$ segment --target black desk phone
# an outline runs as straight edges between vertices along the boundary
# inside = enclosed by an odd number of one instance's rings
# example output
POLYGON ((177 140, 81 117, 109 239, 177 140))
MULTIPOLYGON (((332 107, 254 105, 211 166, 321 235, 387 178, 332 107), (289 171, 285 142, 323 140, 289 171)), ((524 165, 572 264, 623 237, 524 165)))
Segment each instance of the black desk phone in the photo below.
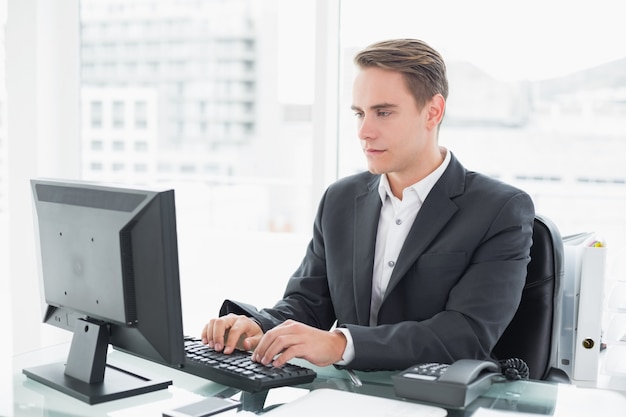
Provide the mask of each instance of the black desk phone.
POLYGON ((496 377, 502 377, 499 366, 496 362, 466 359, 462 359, 450 364, 428 363, 413 366, 392 377, 395 392, 398 397, 439 404, 455 407, 464 407, 483 393, 487 391, 496 377))

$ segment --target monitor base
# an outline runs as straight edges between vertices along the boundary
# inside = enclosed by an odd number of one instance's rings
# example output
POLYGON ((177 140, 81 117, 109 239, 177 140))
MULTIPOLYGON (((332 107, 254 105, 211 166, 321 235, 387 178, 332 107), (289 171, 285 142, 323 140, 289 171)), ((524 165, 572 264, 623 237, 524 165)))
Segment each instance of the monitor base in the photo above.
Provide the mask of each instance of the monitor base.
POLYGON ((61 362, 23 369, 23 373, 29 378, 92 405, 164 389, 172 384, 172 380, 160 379, 151 379, 107 364, 103 382, 94 383, 90 384, 69 376, 65 375, 65 364, 61 362))

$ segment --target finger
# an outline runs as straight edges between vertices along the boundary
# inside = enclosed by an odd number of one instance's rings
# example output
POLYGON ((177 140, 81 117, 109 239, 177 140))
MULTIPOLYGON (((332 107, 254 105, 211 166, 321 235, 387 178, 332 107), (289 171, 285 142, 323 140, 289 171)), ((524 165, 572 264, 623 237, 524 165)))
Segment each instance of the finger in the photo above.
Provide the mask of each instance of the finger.
POLYGON ((258 335, 252 336, 251 336, 244 338, 242 343, 243 345, 243 349, 247 351, 251 351, 255 350, 263 334, 259 333, 258 335))
POLYGON ((210 347, 214 349, 217 343, 223 343, 224 330, 218 330, 219 328, 223 329, 222 319, 211 319, 207 327, 207 342, 210 347))
POLYGON ((230 353, 236 348, 244 350, 250 350, 257 345, 263 333, 262 329, 257 322, 246 316, 238 316, 237 320, 233 323, 228 332, 228 336, 226 340, 226 344, 223 352, 230 353))
POLYGON ((202 343, 207 344, 212 348, 213 348, 214 342, 214 338, 213 338, 215 319, 211 319, 203 328, 201 333, 201 337, 202 343))
MULTIPOLYGON (((278 355, 282 353, 291 346, 297 343, 300 338, 300 334, 302 331, 297 324, 293 324, 294 322, 287 321, 267 332, 260 340, 254 352, 253 359, 266 365, 272 363, 278 355)), ((286 361, 286 359, 278 362, 280 363, 286 361)))
MULTIPOLYGON (((282 327, 277 329, 277 334, 271 344, 266 351, 266 361, 276 367, 280 367, 292 359, 298 357, 304 357, 306 352, 307 343, 315 342, 307 336, 312 329, 310 327, 294 321, 289 320, 283 323, 282 327)), ((313 349, 314 345, 308 344, 309 348, 313 349)))
POLYGON ((209 336, 209 346, 218 351, 222 351, 229 333, 230 328, 235 320, 236 320, 237 316, 228 314, 229 315, 221 317, 216 319, 212 319, 209 324, 211 332, 209 336))
POLYGON ((258 362, 262 363, 267 364, 267 362, 263 362, 263 358, 265 357, 267 349, 271 344, 274 339, 275 335, 274 328, 261 336, 255 348, 252 356, 252 360, 258 362))
POLYGON ((231 325, 227 331, 225 336, 225 340, 223 349, 224 353, 230 354, 238 347, 243 347, 243 341, 249 328, 248 319, 245 317, 238 317, 231 325))
POLYGON ((271 362, 272 366, 277 367, 281 367, 289 361, 297 357, 302 357, 304 352, 303 349, 304 345, 300 343, 292 344, 282 350, 279 355, 278 353, 271 362))

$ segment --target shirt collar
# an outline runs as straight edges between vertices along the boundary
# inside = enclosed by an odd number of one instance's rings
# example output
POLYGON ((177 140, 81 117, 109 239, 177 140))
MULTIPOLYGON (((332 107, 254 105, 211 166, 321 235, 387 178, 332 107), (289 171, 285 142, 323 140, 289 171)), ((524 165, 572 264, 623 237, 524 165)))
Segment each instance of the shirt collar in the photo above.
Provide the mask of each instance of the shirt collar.
MULTIPOLYGON (((440 148, 445 152, 445 156, 443 162, 430 174, 421 180, 403 190, 403 195, 408 189, 416 192, 421 202, 423 202, 433 187, 443 174, 449 164, 451 157, 450 151, 443 147, 440 148)), ((391 198, 394 197, 389 184, 386 174, 382 174, 379 182, 378 191, 382 202, 385 203, 387 196, 391 198)))

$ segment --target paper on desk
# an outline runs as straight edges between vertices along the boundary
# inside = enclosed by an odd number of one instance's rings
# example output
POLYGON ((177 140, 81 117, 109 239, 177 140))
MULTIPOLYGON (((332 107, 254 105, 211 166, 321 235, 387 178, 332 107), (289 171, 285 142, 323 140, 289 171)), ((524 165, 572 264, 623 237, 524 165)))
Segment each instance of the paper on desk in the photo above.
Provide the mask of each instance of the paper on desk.
POLYGON ((173 394, 171 398, 151 403, 127 408, 110 412, 107 416, 114 417, 135 417, 139 416, 146 417, 162 417, 163 411, 169 410, 196 402, 206 398, 202 396, 185 390, 171 386, 168 387, 168 391, 173 394))
POLYGON ((405 401, 395 400, 330 389, 317 389, 293 401, 264 414, 265 417, 295 417, 344 416, 375 417, 443 417, 447 415, 447 411, 442 408, 405 401))
POLYGON ((519 412, 517 411, 488 409, 480 407, 472 414, 472 417, 511 417, 515 416, 516 417, 520 416, 522 417, 526 416, 531 417, 537 417, 537 414, 519 412))

